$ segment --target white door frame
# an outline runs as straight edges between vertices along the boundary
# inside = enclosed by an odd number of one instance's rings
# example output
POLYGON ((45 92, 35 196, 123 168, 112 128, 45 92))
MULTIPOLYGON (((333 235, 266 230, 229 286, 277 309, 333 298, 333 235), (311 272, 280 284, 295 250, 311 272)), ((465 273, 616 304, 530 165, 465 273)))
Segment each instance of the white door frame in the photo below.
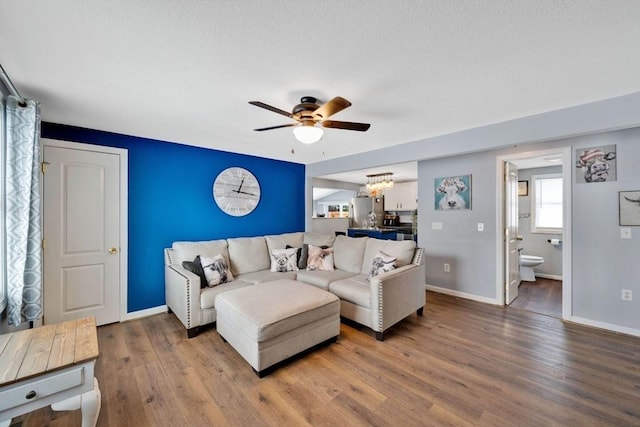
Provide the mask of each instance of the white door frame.
POLYGON ((524 152, 515 154, 501 155, 496 158, 496 198, 497 202, 496 209, 497 214, 496 235, 496 273, 497 280, 496 285, 496 300, 499 305, 505 305, 504 279, 505 275, 504 246, 503 242, 504 234, 504 162, 535 157, 557 155, 562 155, 563 201, 562 264, 562 277, 563 281, 562 292, 562 319, 567 320, 571 319, 572 315, 572 221, 571 203, 572 179, 571 146, 558 148, 524 152))
MULTIPOLYGON (((119 155, 120 189, 119 187, 120 203, 120 275, 119 279, 120 283, 119 320, 121 322, 127 320, 128 288, 128 150, 124 149, 88 144, 42 138, 43 147, 46 146, 64 148, 87 151, 92 152, 114 154, 119 155)), ((44 195, 40 194, 43 200, 44 195)))

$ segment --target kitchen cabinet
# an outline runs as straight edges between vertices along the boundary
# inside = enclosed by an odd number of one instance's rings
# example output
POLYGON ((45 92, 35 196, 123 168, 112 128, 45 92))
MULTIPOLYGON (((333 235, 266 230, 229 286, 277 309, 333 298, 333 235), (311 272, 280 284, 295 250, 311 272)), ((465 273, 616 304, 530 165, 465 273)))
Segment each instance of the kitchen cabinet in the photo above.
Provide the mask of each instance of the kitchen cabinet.
POLYGON ((384 211, 412 211, 418 209, 417 200, 417 181, 407 182, 395 183, 394 187, 384 192, 384 211))

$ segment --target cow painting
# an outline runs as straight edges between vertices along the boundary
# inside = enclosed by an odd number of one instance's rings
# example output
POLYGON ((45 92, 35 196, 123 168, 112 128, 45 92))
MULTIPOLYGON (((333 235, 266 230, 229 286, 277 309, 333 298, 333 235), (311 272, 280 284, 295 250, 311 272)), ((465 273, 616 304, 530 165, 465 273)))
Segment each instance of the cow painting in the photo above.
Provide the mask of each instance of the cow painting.
POLYGON ((471 209, 470 187, 471 175, 440 178, 435 179, 435 210, 466 210, 471 209))
POLYGON ((616 181, 616 166, 615 162, 616 156, 616 145, 596 147, 585 149, 578 149, 576 152, 576 167, 583 172, 576 174, 576 179, 578 183, 588 183, 612 181, 616 181))

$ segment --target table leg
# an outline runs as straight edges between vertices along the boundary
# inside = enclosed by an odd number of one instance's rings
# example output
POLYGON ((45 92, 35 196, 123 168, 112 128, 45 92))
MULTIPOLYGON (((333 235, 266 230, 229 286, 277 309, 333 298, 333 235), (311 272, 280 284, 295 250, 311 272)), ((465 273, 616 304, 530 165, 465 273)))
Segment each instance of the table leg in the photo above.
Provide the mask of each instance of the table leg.
MULTIPOLYGON (((101 394, 97 380, 94 376, 94 389, 77 396, 52 404, 51 408, 56 411, 67 410, 74 410, 81 409, 82 417, 82 427, 95 427, 101 407, 101 394)), ((1 425, 0 425, 0 427, 6 427, 1 425)))

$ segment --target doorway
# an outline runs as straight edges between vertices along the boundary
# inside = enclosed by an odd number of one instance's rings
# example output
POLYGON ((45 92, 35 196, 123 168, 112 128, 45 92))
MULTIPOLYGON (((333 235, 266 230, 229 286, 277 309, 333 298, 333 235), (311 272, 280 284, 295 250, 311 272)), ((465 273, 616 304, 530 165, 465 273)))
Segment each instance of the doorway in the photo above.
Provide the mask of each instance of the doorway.
POLYGON ((127 295, 127 150, 43 139, 43 163, 44 281, 44 323, 49 324, 94 315, 98 325, 122 321, 126 315, 127 295))
MULTIPOLYGON (((497 257, 498 279, 496 286, 497 301, 502 305, 520 308, 566 319, 571 317, 571 166, 571 148, 561 148, 501 156, 497 160, 497 170, 499 175, 497 193, 498 204, 497 251, 501 255, 497 257), (555 206, 561 229, 557 228, 544 228, 544 223, 541 219, 541 185, 547 184, 561 185, 561 206, 555 206), (542 258, 545 262, 526 269, 520 266, 520 255, 513 257, 513 246, 517 246, 518 253, 542 258), (510 183, 505 174, 514 174, 518 183, 518 195, 515 202, 509 191, 513 192, 513 182, 510 183), (515 293, 512 279, 514 268, 521 271, 515 293), (537 204, 531 202, 537 200, 537 204)), ((554 209, 553 202, 548 207, 554 209)), ((545 194, 550 194, 549 190, 545 190, 545 194)))

